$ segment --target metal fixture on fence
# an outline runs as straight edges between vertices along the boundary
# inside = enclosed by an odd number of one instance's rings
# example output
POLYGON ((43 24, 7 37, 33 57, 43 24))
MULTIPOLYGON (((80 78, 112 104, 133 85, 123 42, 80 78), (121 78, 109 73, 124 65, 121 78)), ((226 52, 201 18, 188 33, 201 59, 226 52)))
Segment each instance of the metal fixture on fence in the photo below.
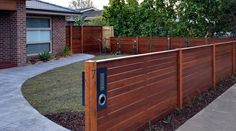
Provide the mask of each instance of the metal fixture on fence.
POLYGON ((117 41, 114 54, 117 55, 121 54, 121 48, 120 39, 118 37, 117 41))
POLYGON ((132 40, 134 41, 130 44, 132 44, 131 53, 132 54, 137 54, 137 41, 136 40, 132 40))

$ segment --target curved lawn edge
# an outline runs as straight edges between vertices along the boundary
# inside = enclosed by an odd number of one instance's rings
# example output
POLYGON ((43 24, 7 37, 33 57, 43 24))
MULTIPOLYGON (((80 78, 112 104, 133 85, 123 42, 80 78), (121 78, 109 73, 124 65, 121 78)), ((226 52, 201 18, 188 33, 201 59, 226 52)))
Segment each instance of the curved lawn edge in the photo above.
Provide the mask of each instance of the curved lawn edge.
MULTIPOLYGON (((53 121, 65 127, 71 127, 66 120, 70 120, 73 118, 77 118, 72 120, 74 124, 79 122, 82 127, 84 125, 83 116, 84 107, 82 105, 82 92, 81 94, 82 89, 81 87, 82 85, 81 80, 82 72, 84 68, 84 61, 80 61, 82 62, 78 62, 51 70, 35 76, 29 79, 23 84, 22 88, 22 92, 24 96, 31 105, 39 112, 53 121), (64 122, 58 122, 58 118, 64 122)), ((104 56, 98 56, 93 59, 101 59, 117 57, 117 55, 106 55, 104 56)))
POLYGON ((55 61, 45 63, 41 64, 18 67, 0 70, 0 75, 1 81, 0 88, 5 89, 0 92, 1 99, 0 106, 1 113, 0 116, 1 117, 0 130, 40 130, 45 129, 43 130, 47 130, 68 131, 65 128, 51 121, 45 117, 32 107, 22 94, 21 89, 24 82, 29 79, 37 75, 52 69, 58 67, 70 64, 79 61, 83 60, 88 59, 95 56, 84 54, 78 54, 67 58, 55 61), (5 126, 1 125, 5 122, 5 126), (13 124, 15 126, 9 126, 13 124))

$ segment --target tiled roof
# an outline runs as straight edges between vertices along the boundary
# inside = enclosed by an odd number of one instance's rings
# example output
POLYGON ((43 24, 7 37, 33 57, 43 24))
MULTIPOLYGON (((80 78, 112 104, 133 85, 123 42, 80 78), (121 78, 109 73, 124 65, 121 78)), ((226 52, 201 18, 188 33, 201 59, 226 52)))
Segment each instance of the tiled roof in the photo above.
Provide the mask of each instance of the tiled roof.
POLYGON ((64 7, 53 4, 46 2, 45 2, 38 0, 27 0, 26 3, 26 9, 29 10, 34 10, 47 11, 56 12, 67 13, 78 14, 78 12, 72 9, 71 9, 64 7))
POLYGON ((95 17, 103 15, 102 14, 102 10, 97 10, 99 11, 89 11, 82 14, 82 16, 89 17, 95 17))

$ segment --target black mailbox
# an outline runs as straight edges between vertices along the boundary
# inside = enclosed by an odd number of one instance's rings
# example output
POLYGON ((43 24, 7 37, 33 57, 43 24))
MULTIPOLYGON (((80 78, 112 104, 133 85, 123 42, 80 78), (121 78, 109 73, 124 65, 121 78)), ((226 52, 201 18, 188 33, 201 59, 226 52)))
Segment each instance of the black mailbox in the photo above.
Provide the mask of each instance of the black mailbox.
MULTIPOLYGON (((97 110, 99 111, 106 108, 107 106, 107 68, 98 68, 97 71, 97 110)), ((85 106, 85 74, 86 73, 82 72, 82 105, 85 106)))
POLYGON ((107 68, 98 68, 97 71, 97 110, 99 111, 106 108, 107 106, 107 68))
POLYGON ((82 106, 85 106, 85 72, 82 72, 82 106))

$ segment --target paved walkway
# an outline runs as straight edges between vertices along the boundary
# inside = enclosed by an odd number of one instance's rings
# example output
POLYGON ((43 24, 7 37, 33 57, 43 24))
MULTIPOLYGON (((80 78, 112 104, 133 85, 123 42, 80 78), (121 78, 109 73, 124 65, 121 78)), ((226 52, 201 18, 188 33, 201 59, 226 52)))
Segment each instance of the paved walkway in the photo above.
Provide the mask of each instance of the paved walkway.
POLYGON ((65 131, 68 130, 52 122, 43 116, 28 103, 23 96, 21 91, 21 87, 24 82, 28 79, 33 77, 37 75, 52 69, 80 61, 82 61, 94 57, 91 55, 79 54, 68 58, 41 64, 22 67, 18 67, 14 68, 0 70, 0 131, 65 131))
POLYGON ((204 109, 189 120, 176 131, 236 131, 236 84, 233 86, 219 97, 204 109))

